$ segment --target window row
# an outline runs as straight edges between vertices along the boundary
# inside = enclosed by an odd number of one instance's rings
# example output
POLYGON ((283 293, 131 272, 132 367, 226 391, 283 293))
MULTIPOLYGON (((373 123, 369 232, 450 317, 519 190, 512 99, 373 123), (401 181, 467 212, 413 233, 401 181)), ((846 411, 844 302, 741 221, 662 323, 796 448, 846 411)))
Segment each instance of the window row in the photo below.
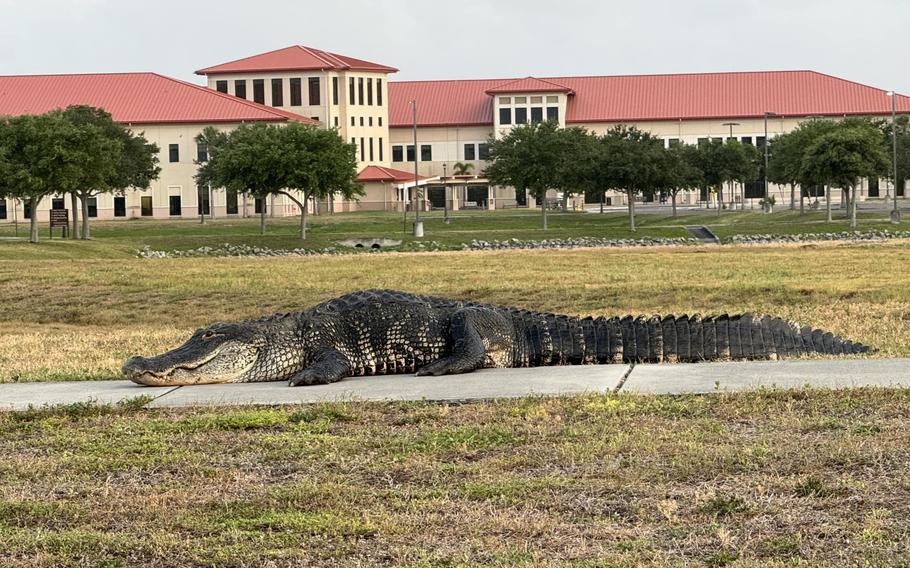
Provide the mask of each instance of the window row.
MULTIPOLYGON (((367 117, 359 116, 359 126, 363 127, 368 126, 372 127, 374 124, 374 117, 367 117)), ((351 116, 350 119, 350 126, 357 126, 357 117, 351 116)), ((376 117, 377 126, 382 127, 383 125, 383 121, 382 117, 376 117)), ((336 127, 337 125, 337 116, 336 118, 336 127)))
MULTIPOLYGON (((476 160, 489 160, 489 145, 486 143, 466 143, 464 146, 463 159, 471 161, 476 160)), ((414 162, 414 145, 392 145, 392 162, 414 162)), ((428 144, 420 145, 420 160, 425 162, 433 160, 432 153, 432 145, 428 144)))
MULTIPOLYGON (((290 106, 303 106, 303 78, 296 77, 288 79, 289 86, 290 106)), ((321 104, 321 77, 308 77, 307 84, 308 105, 317 106, 321 104)), ((270 80, 271 90, 271 106, 276 107, 285 106, 284 95, 284 78, 274 78, 270 80)), ((261 104, 265 104, 265 79, 252 79, 252 101, 261 104)), ((234 96, 244 99, 248 98, 246 79, 233 80, 234 96)), ((216 80, 216 90, 229 95, 229 80, 216 80)), ((338 105, 338 82, 336 76, 332 83, 332 92, 333 104, 338 105)))
MULTIPOLYGON (((510 97, 504 96, 499 98, 499 104, 502 105, 520 104, 528 104, 528 99, 531 104, 541 104, 545 101, 543 96, 522 96, 510 97)), ((558 95, 547 95, 545 98, 547 104, 558 104, 559 100, 558 95)))
POLYGON ((372 106, 375 100, 376 106, 382 106, 383 102, 382 79, 365 78, 361 77, 357 78, 350 76, 348 88, 348 105, 361 105, 372 106))
MULTIPOLYGON (((508 125, 513 124, 513 109, 514 111, 514 124, 528 124, 528 108, 524 107, 518 107, 514 108, 506 107, 500 107, 499 112, 499 123, 502 125, 508 125)), ((530 123, 539 123, 544 121, 544 107, 530 107, 530 123)), ((546 121, 559 122, 559 107, 554 106, 552 107, 546 107, 546 121)))
MULTIPOLYGON (((351 144, 353 144, 359 149, 360 161, 362 162, 367 161, 367 156, 369 161, 375 161, 375 157, 377 153, 374 153, 374 138, 370 137, 366 138, 362 137, 359 138, 359 145, 356 138, 352 136, 351 140, 351 144)), ((384 160, 384 147, 383 138, 378 138, 378 143, 375 147, 378 151, 378 162, 384 160)))
MULTIPOLYGON (((168 144, 168 163, 180 163, 180 145, 176 143, 168 144)), ((196 161, 200 163, 208 161, 208 154, 207 145, 200 143, 196 143, 196 161)))

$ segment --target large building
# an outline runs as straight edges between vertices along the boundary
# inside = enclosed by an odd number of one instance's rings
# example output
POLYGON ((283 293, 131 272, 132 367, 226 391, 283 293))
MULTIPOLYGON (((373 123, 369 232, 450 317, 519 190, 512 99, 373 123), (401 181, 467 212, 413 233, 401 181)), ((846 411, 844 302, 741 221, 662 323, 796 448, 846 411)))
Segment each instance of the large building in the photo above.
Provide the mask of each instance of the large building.
MULTIPOLYGON (((273 215, 294 215, 299 211, 291 201, 280 197, 265 204, 216 188, 196 188, 193 176, 205 149, 197 148, 194 137, 209 124, 227 130, 245 122, 284 123, 298 121, 336 129, 342 138, 356 145, 364 196, 361 200, 318 205, 339 210, 400 210, 413 195, 415 151, 418 159, 417 184, 425 188, 425 207, 492 208, 535 206, 534 200, 512 188, 491 187, 483 176, 489 139, 500 137, 515 125, 546 120, 557 120, 561 126, 581 126, 600 134, 616 124, 634 125, 663 139, 666 145, 731 138, 761 147, 766 139, 790 130, 807 117, 884 116, 891 114, 892 98, 886 91, 813 71, 781 71, 622 76, 548 77, 399 82, 389 81, 393 67, 302 46, 293 46, 201 69, 208 88, 149 73, 0 77, 0 115, 37 113, 74 104, 89 104, 107 109, 117 121, 141 133, 161 148, 161 175, 149 190, 129 192, 126 196, 99 196, 90 206, 90 214, 102 218, 183 217, 209 211, 216 216, 252 214, 264 207, 273 215), (468 164, 469 172, 455 175, 455 164, 468 164), (413 139, 416 115, 417 148, 413 139)), ((877 180, 865 180, 859 194, 861 199, 882 198, 889 189, 877 180)), ((49 208, 67 206, 61 195, 39 205, 39 216, 46 220, 49 208)), ((0 200, 0 220, 11 220, 16 202, 0 200)), ((910 113, 910 97, 895 95, 897 113, 910 113)), ((771 191, 782 200, 789 200, 789 190, 772 186, 771 191)), ((897 194, 903 197, 905 184, 898 182, 897 194)), ((622 203, 621 195, 608 198, 615 204, 622 203)), ((694 193, 685 199, 695 203, 700 197, 694 193)), ((749 198, 749 191, 728 192, 749 198)))

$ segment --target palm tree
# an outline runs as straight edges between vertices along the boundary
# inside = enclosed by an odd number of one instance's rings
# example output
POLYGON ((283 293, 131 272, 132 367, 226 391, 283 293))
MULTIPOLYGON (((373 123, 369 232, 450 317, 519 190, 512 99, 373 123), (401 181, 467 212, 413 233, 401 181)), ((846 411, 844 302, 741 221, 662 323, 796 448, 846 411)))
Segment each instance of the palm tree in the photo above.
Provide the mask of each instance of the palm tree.
MULTIPOLYGON (((453 175, 463 175, 461 176, 469 175, 474 168, 474 165, 470 163, 456 162, 453 166, 453 175)), ((464 198, 467 199, 466 195, 467 183, 465 183, 464 190, 465 193, 464 198)))

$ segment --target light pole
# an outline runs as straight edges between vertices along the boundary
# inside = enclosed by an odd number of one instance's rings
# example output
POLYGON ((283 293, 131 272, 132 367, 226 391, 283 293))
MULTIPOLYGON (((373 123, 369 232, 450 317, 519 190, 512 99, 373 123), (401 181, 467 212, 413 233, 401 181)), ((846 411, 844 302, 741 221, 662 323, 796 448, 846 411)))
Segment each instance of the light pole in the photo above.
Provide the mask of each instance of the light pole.
POLYGON ((896 121, 896 97, 897 95, 895 91, 890 91, 886 94, 891 97, 892 123, 892 136, 893 156, 892 169, 894 192, 893 199, 894 207, 891 213, 891 223, 896 224, 900 223, 900 212, 897 203, 897 188, 898 178, 897 155, 897 139, 896 132, 897 128, 896 121))
POLYGON ((415 220, 413 233, 415 237, 422 238, 424 234, 422 222, 420 220, 420 209, 421 205, 420 200, 418 167, 419 163, 417 139, 417 109, 416 100, 410 101, 412 108, 413 136, 414 160, 414 186, 416 207, 415 208, 415 220))
POLYGON ((443 162, 443 174, 442 181, 443 179, 444 211, 444 224, 449 224, 450 222, 449 216, 448 199, 447 176, 447 162, 443 162))
MULTIPOLYGON (((740 123, 732 122, 726 122, 721 125, 729 127, 729 133, 728 142, 733 139, 733 126, 740 126, 740 123)), ((735 182, 731 180, 731 202, 735 209, 735 200, 734 196, 735 188, 735 182)), ((741 210, 744 209, 744 198, 741 202, 741 210)))
POLYGON ((733 139, 733 127, 738 125, 739 127, 740 123, 732 122, 727 122, 722 124, 724 126, 728 126, 729 128, 729 139, 733 139))
POLYGON ((772 116, 779 116, 775 113, 766 111, 764 114, 764 146, 763 150, 764 158, 764 199, 767 200, 769 193, 768 168, 769 156, 768 125, 768 118, 772 116))

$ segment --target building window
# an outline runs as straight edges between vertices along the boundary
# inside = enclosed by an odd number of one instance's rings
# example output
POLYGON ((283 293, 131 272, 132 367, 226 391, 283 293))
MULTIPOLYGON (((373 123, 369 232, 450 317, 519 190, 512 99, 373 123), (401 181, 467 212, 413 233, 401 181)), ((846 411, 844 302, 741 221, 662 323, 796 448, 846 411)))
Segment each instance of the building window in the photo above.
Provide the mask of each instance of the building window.
POLYGON ((358 78, 358 104, 363 106, 364 102, 364 78, 358 78))
POLYGON ((511 104, 511 97, 500 97, 498 102, 502 105, 507 105, 511 104))
POLYGON ((415 156, 414 147, 413 145, 408 145, 406 149, 406 159, 408 162, 412 162, 415 160, 415 156))
POLYGON ((253 99, 255 103, 264 104, 265 99, 264 88, 264 79, 253 79, 253 99))
POLYGON ((226 80, 220 80, 216 81, 216 90, 219 92, 224 93, 228 93, 228 81, 226 80))
POLYGON ((182 212, 181 201, 181 196, 169 196, 169 214, 172 216, 181 216, 182 212))
POLYGON ((52 198, 52 204, 51 209, 57 210, 61 210, 65 209, 64 199, 62 197, 60 198, 52 198))
POLYGON ((392 145, 392 162, 404 162, 403 155, 403 145, 392 145))
POLYGON ((868 178, 868 197, 879 197, 880 193, 880 187, 879 180, 876 176, 875 178, 868 178))
POLYGON ((140 196, 140 204, 141 216, 153 216, 153 204, 151 196, 140 196))
POLYGON ((360 161, 365 161, 365 150, 364 137, 360 137, 360 161))
POLYGON ((740 140, 742 144, 752 145, 753 141, 751 136, 745 136, 740 138, 740 140))
POLYGON ((369 157, 370 161, 374 161, 374 152, 373 137, 369 137, 369 157))
POLYGON ((226 214, 230 215, 234 215, 238 214, 238 191, 229 188, 226 192, 226 214))
POLYGON ((197 213, 200 215, 210 215, 210 198, 208 188, 204 186, 197 186, 197 213))
POLYGON ((382 93, 382 79, 376 79, 376 92, 377 106, 382 106, 383 102, 382 93))
POLYGON ((317 106, 321 104, 320 87, 320 77, 309 77, 308 80, 308 86, 309 104, 312 106, 317 106))
POLYGON ((93 218, 97 217, 97 197, 88 198, 87 203, 88 217, 93 218))
POLYGON ((420 150, 421 148, 421 161, 432 161, 432 145, 421 145, 420 150))
POLYGON ((547 121, 559 122, 559 111, 558 107, 547 107, 546 111, 547 113, 547 121))
POLYGON ((527 97, 522 96, 520 97, 515 97, 513 102, 517 105, 518 104, 526 104, 527 102, 527 97))
POLYGON ((558 96, 556 95, 548 95, 546 98, 546 102, 549 104, 558 104, 558 96))
POLYGON ((0 219, 6 219, 7 217, 7 203, 5 199, 0 199, 0 219))
POLYGON ((301 78, 289 78, 290 94, 290 106, 302 106, 302 97, 301 78))
POLYGON ((361 116, 360 119, 360 126, 363 127, 365 122, 365 120, 363 116, 361 116))
POLYGON ((179 162, 179 144, 169 144, 169 162, 174 163, 179 162))
POLYGON ((336 116, 334 118, 334 127, 338 128, 337 127, 339 126, 339 118, 340 117, 336 116))
POLYGON ((246 80, 235 80, 234 85, 234 92, 235 96, 239 98, 245 99, 247 98, 246 87, 246 80))
POLYGON ((464 145, 464 160, 476 160, 476 148, 475 144, 472 143, 464 145))
POLYGON ((355 120, 356 120, 354 116, 351 116, 351 125, 352 127, 355 126, 355 120))
POLYGON ((271 106, 278 107, 283 106, 283 79, 277 78, 271 80, 271 88, 272 92, 271 99, 271 106))
POLYGON ((373 125, 373 117, 369 117, 368 122, 368 124, 371 128, 373 125))
POLYGON ((668 147, 671 148, 675 147, 680 145, 680 140, 677 138, 670 138, 668 141, 668 147))
POLYGON ((113 200, 114 212, 114 217, 126 217, 126 201, 125 196, 115 196, 113 200))
POLYGON ((31 217, 31 207, 32 199, 23 199, 24 217, 26 219, 30 219, 31 217))
POLYGON ((367 78, 367 104, 372 107, 373 101, 373 82, 372 78, 367 78))
POLYGON ((383 138, 380 137, 378 141, 378 149, 379 159, 380 163, 384 159, 383 154, 384 154, 383 149, 383 138))
POLYGON ((332 77, 332 97, 333 105, 339 105, 338 77, 332 77))
POLYGON ((383 121, 382 117, 378 117, 378 126, 381 127, 383 126, 383 121))
POLYGON ((538 123, 543 121, 543 111, 542 107, 531 107, 531 123, 538 123))
POLYGON ((352 76, 349 80, 349 95, 348 104, 351 105, 355 104, 355 94, 354 79, 352 76))
POLYGON ((499 110, 499 123, 505 125, 511 124, 511 120, 512 108, 502 107, 499 110))
POLYGON ((527 109, 523 107, 515 108, 515 124, 527 124, 527 109))
POLYGON ((756 143, 756 147, 760 148, 764 148, 765 144, 765 140, 766 140, 764 136, 756 136, 755 139, 756 143))
POLYGON ((708 140, 708 138, 698 138, 697 141, 697 145, 700 146, 707 144, 708 140))
POLYGON ((208 157, 207 146, 206 144, 197 142, 197 163, 203 163, 208 161, 208 157))
POLYGON ((478 143, 478 156, 480 160, 489 160, 489 145, 486 143, 478 143))

